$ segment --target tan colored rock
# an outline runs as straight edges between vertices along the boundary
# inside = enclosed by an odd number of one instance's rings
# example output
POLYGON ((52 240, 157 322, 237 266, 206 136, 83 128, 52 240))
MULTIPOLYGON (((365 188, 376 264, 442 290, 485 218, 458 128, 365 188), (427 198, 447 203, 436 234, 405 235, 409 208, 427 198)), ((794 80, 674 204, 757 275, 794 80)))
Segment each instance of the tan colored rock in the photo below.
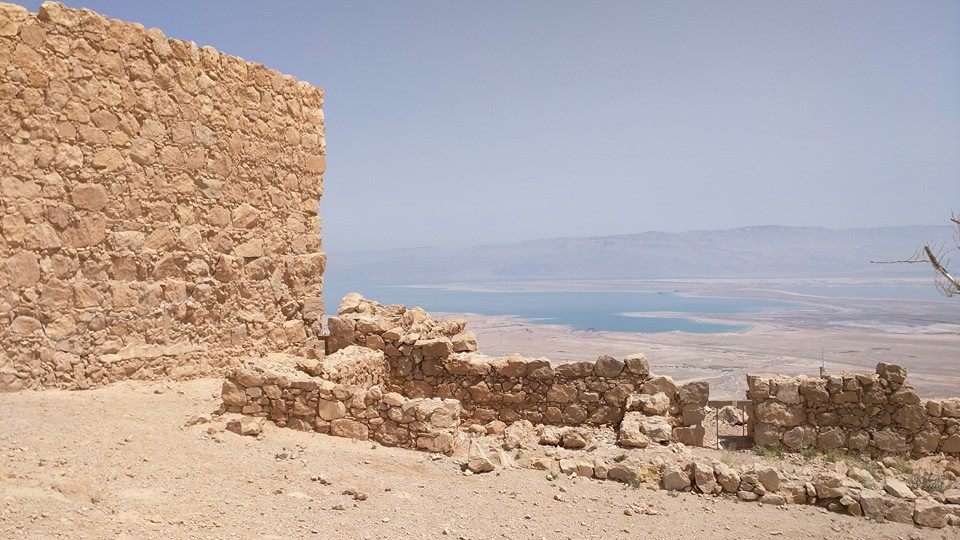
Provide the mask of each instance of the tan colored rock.
POLYGON ((224 404, 229 407, 242 407, 246 405, 248 397, 242 388, 236 384, 228 380, 225 380, 222 385, 221 392, 222 399, 224 404))
POLYGON ((678 387, 672 378, 668 376, 658 376, 650 379, 643 384, 642 392, 646 394, 653 394, 662 393, 672 400, 677 393, 678 387))
POLYGON ((93 168, 105 172, 110 172, 121 169, 125 166, 125 161, 123 156, 116 148, 107 148, 96 153, 93 159, 92 164, 93 168))
MULTIPOLYGON (((332 421, 342 418, 346 415, 347 411, 346 407, 343 402, 336 400, 328 400, 320 399, 318 407, 318 415, 325 421, 332 421)), ((352 437, 356 439, 360 437, 352 437)))
POLYGON ((789 405, 775 401, 765 401, 755 406, 755 412, 757 419, 761 422, 777 426, 791 427, 798 425, 804 421, 805 416, 803 407, 799 405, 789 405))
POLYGON ((626 412, 618 430, 618 443, 622 446, 644 448, 650 444, 650 439, 643 431, 642 421, 646 416, 639 412, 626 412))
POLYGON ((359 440, 367 440, 369 437, 369 431, 367 426, 357 421, 346 418, 340 418, 330 422, 330 433, 335 436, 344 437, 359 440))
POLYGON ((649 376, 650 372, 649 362, 641 352, 628 356, 623 360, 627 371, 632 374, 644 378, 649 376))
POLYGON ((934 528, 943 528, 947 526, 950 516, 953 514, 947 506, 927 499, 917 499, 914 510, 914 521, 919 525, 934 528))
POLYGON ((466 464, 467 469, 474 473, 482 473, 494 471, 496 466, 485 449, 480 444, 477 440, 471 441, 466 464))
POLYGON ((26 251, 21 251, 6 259, 4 266, 4 270, 8 277, 10 285, 14 287, 30 287, 34 286, 39 282, 41 272, 40 270, 39 259, 36 254, 26 251))
POLYGON ((696 381, 681 385, 678 389, 678 394, 680 402, 686 404, 703 406, 706 405, 709 399, 709 383, 705 381, 696 381))
POLYGON ((916 498, 916 496, 910 488, 901 480, 891 477, 889 477, 884 480, 883 487, 886 492, 896 497, 903 499, 912 500, 916 498))
POLYGON ((691 486, 691 479, 687 472, 677 464, 669 463, 663 467, 661 484, 664 489, 670 491, 679 491, 687 489, 691 486))
POLYGON ((90 210, 94 212, 98 212, 106 206, 109 199, 107 192, 100 184, 77 184, 70 193, 70 197, 73 202, 73 205, 84 210, 90 210))
POLYGON ((846 488, 844 484, 844 476, 834 472, 824 472, 816 476, 813 483, 817 497, 822 499, 835 498, 840 498, 846 494, 846 488))
POLYGON ((265 419, 246 416, 240 418, 231 420, 227 422, 226 427, 227 430, 243 436, 257 436, 261 434, 265 423, 265 419))

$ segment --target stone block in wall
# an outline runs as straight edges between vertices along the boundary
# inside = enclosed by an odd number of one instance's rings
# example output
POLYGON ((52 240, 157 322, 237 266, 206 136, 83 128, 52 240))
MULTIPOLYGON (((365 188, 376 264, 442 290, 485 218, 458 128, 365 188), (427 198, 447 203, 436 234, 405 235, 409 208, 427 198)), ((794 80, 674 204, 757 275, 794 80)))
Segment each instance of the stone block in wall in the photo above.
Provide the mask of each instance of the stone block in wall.
POLYGON ((817 441, 817 429, 806 424, 801 426, 797 426, 784 432, 782 438, 782 442, 784 446, 793 450, 799 450, 815 446, 817 441))
POLYGON ((802 406, 798 405, 789 405, 776 401, 765 401, 755 405, 755 414, 758 421, 764 423, 784 427, 791 427, 801 424, 805 418, 805 412, 802 406))
POLYGON ((709 399, 709 383, 706 381, 694 381, 681 385, 678 389, 678 397, 680 402, 685 405, 705 406, 709 399))
POLYGON ((907 373, 906 369, 898 365, 881 362, 876 365, 876 373, 884 380, 899 384, 903 383, 906 379, 907 373))
POLYGON ((649 363, 642 353, 636 353, 626 357, 624 361, 627 371, 641 378, 647 378, 650 374, 650 370, 649 363))
POLYGON ((655 376, 643 383, 642 392, 646 394, 651 394, 662 393, 672 400, 677 395, 678 387, 672 377, 667 376, 655 376))

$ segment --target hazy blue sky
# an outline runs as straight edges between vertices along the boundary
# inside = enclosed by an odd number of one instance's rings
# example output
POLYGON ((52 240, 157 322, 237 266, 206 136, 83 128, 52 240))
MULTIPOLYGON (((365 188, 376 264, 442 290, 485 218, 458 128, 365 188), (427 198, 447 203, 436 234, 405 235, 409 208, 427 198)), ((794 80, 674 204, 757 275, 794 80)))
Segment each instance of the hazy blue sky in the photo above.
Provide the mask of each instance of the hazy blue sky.
MULTIPOLYGON (((331 2, 115 1, 71 0, 67 4, 86 7, 260 62, 326 88, 328 168, 322 205, 327 250, 338 251, 392 246, 469 244, 557 236, 577 236, 770 224, 840 227, 939 223, 960 206, 960 2, 770 2, 521 2, 511 1, 331 2)), ((22 2, 35 11, 39 2, 22 2)))

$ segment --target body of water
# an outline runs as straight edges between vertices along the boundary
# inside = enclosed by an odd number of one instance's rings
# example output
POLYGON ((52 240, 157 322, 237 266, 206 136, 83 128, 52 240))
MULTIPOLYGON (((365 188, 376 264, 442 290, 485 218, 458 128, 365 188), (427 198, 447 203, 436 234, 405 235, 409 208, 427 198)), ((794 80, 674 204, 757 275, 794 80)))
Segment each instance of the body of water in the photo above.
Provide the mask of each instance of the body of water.
MULTIPOLYGON (((697 316, 751 312, 794 307, 795 303, 763 299, 702 297, 684 296, 672 293, 569 291, 551 292, 486 292, 451 290, 439 288, 388 286, 368 286, 351 289, 385 304, 403 304, 409 307, 418 306, 430 312, 471 313, 486 315, 512 315, 541 323, 565 325, 576 329, 649 333, 660 333, 677 331, 697 333, 721 333, 745 330, 746 326, 697 320, 697 316), (670 316, 656 316, 657 312, 669 312, 670 316), (677 317, 676 313, 690 314, 690 317, 677 317)), ((339 300, 347 291, 328 291, 329 311, 333 313, 339 300)))

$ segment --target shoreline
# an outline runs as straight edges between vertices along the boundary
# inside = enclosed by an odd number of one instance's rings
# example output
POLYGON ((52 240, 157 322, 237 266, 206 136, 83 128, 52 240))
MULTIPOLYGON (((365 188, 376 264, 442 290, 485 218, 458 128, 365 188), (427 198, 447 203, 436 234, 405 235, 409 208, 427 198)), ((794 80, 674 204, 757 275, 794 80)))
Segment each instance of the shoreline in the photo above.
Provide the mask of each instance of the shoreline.
POLYGON ((645 353, 654 373, 670 375, 679 381, 698 379, 711 382, 711 399, 744 399, 747 374, 769 373, 818 376, 821 364, 827 372, 872 371, 878 361, 899 363, 909 370, 911 379, 920 394, 927 398, 944 397, 955 394, 960 382, 960 336, 952 334, 893 333, 850 328, 790 329, 759 320, 749 330, 718 334, 699 334, 684 332, 646 334, 627 332, 578 330, 565 326, 539 323, 512 316, 489 316, 474 314, 456 314, 468 320, 468 328, 476 333, 480 351, 491 356, 519 353, 525 356, 545 356, 555 364, 570 361, 594 360, 604 354, 620 357, 639 352, 645 353))

